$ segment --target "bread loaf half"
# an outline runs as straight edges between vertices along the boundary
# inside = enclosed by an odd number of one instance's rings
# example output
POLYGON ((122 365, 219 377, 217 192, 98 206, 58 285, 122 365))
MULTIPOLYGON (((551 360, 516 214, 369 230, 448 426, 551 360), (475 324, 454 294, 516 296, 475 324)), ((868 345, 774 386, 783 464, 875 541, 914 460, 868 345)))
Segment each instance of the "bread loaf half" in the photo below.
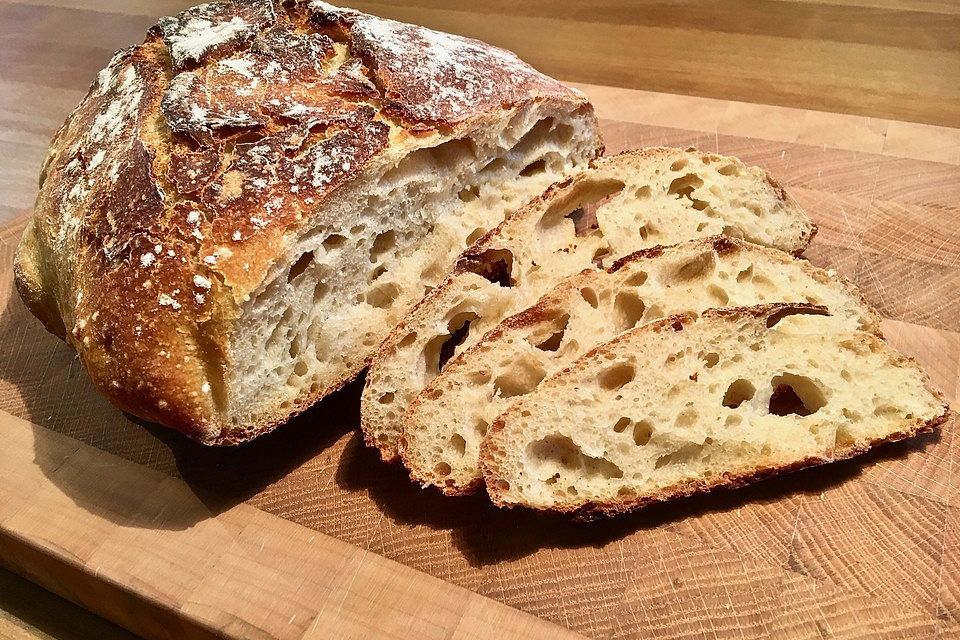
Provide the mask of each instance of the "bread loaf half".
POLYGON ((854 456, 876 444, 906 438, 944 422, 949 411, 943 397, 915 362, 895 351, 876 335, 852 328, 847 317, 826 315, 825 307, 781 304, 706 311, 699 319, 682 314, 633 329, 591 351, 547 380, 534 392, 513 403, 491 426, 481 448, 481 462, 488 491, 496 504, 565 512, 584 518, 621 513, 652 502, 726 486, 738 486, 763 476, 854 456))
POLYGON ((408 405, 453 355, 467 349, 504 318, 528 307, 560 280, 592 266, 610 266, 615 260, 639 249, 719 234, 740 238, 795 254, 804 250, 815 229, 786 191, 761 169, 744 165, 738 159, 690 150, 652 148, 597 160, 591 168, 556 184, 479 241, 461 257, 453 273, 410 312, 379 348, 368 375, 361 408, 363 430, 368 443, 379 448, 382 458, 393 461, 398 455, 397 440, 408 405))
POLYGON ((664 248, 657 247, 628 256, 607 270, 588 270, 562 281, 530 308, 508 318, 447 364, 443 371, 413 400, 405 417, 400 443, 402 457, 415 481, 436 486, 451 496, 483 488, 479 464, 480 443, 492 421, 512 403, 535 390, 542 380, 569 365, 586 351, 637 325, 682 313, 699 314, 712 307, 747 306, 773 301, 800 302, 824 305, 852 330, 859 329, 880 335, 879 318, 852 285, 783 252, 719 236, 664 248))
POLYGON ((178 429, 207 444, 235 444, 269 430, 358 375, 373 351, 408 308, 444 277, 462 250, 555 180, 587 164, 601 149, 595 116, 585 97, 536 72, 512 54, 486 44, 311 1, 234 0, 204 4, 158 22, 141 45, 118 52, 56 136, 42 171, 40 194, 17 256, 17 285, 25 302, 47 327, 73 345, 98 388, 122 409, 178 429))

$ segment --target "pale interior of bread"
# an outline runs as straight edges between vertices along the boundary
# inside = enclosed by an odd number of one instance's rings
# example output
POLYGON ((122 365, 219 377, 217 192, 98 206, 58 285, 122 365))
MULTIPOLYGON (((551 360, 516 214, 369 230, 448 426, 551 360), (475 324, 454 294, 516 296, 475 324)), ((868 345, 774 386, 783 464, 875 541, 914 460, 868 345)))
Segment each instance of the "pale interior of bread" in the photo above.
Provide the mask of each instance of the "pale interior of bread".
POLYGON ((236 330, 231 337, 229 359, 233 364, 224 382, 225 414, 234 425, 256 424, 273 415, 285 415, 301 400, 319 395, 355 375, 365 364, 370 352, 386 335, 402 314, 445 275, 457 254, 511 212, 565 174, 585 165, 596 151, 592 115, 585 109, 570 113, 535 104, 508 114, 501 123, 468 136, 411 152, 393 166, 341 189, 335 200, 324 203, 324 218, 337 224, 310 227, 289 242, 289 249, 265 280, 265 285, 244 304, 236 330))
POLYGON ((499 504, 521 504, 543 509, 569 510, 589 505, 613 512, 650 498, 665 498, 689 488, 704 488, 730 478, 743 478, 813 460, 829 460, 862 450, 877 441, 909 435, 945 412, 942 401, 928 386, 920 368, 872 334, 852 330, 845 318, 802 314, 784 317, 706 316, 677 330, 666 321, 655 331, 643 326, 588 354, 510 407, 491 429, 482 453, 485 479, 492 496, 499 504))
POLYGON ((747 306, 767 302, 803 302, 828 306, 832 313, 847 320, 850 328, 877 331, 877 317, 851 286, 806 263, 781 252, 743 243, 718 253, 711 241, 693 241, 666 249, 660 256, 629 260, 615 272, 597 271, 579 274, 561 283, 538 301, 536 308, 511 317, 445 368, 412 403, 403 424, 404 460, 418 480, 458 493, 481 486, 479 459, 480 441, 495 418, 513 402, 536 389, 542 380, 570 364, 588 350, 639 324, 682 313, 701 313, 710 307, 747 306))
POLYGON ((527 307, 561 279, 593 266, 609 266, 616 259, 640 249, 714 235, 741 237, 792 253, 801 252, 811 233, 811 224, 792 200, 785 199, 760 168, 748 167, 734 158, 677 149, 656 149, 604 159, 553 196, 520 212, 484 244, 476 269, 494 282, 484 282, 480 276, 462 273, 433 293, 405 319, 405 330, 383 345, 369 372, 362 402, 363 425, 368 440, 378 445, 385 460, 397 456, 397 439, 408 404, 440 370, 445 361, 473 345, 482 335, 506 317, 527 307))

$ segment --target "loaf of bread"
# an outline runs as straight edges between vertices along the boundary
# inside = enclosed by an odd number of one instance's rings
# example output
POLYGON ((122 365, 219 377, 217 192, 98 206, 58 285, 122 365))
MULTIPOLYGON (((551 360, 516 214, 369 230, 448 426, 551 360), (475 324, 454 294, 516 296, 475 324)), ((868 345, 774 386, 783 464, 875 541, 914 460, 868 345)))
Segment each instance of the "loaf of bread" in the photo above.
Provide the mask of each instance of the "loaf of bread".
POLYGON ((398 456, 397 440, 408 405, 453 356, 466 349, 506 317, 530 306, 559 280, 592 266, 609 266, 617 259, 640 249, 719 234, 744 239, 793 254, 803 251, 816 229, 780 185, 759 168, 746 166, 737 159, 691 150, 653 148, 596 160, 591 168, 556 184, 469 249, 443 284, 428 294, 401 322, 379 348, 368 373, 361 406, 361 420, 367 443, 379 448, 382 459, 393 460, 398 456))
POLYGON ((625 512, 652 502, 726 486, 738 486, 767 475, 854 456, 881 442, 898 440, 933 428, 946 419, 948 409, 943 398, 916 363, 894 350, 876 335, 851 328, 848 318, 827 315, 824 306, 778 304, 706 311, 698 320, 692 315, 678 315, 633 329, 589 352, 541 384, 537 390, 513 403, 491 426, 481 447, 481 465, 488 490, 495 504, 564 512, 584 519, 625 512))
POLYGON ((118 52, 58 133, 44 164, 35 212, 17 253, 16 278, 21 297, 46 327, 73 346, 97 387, 121 409, 177 429, 207 444, 239 443, 273 428, 358 375, 381 340, 410 307, 445 276, 463 249, 561 176, 583 167, 602 150, 595 116, 585 96, 543 76, 510 53, 479 42, 312 1, 234 0, 201 5, 157 22, 141 45, 118 52))
POLYGON ((610 270, 588 270, 562 281, 530 308, 505 320, 456 358, 410 403, 400 439, 401 455, 415 481, 436 486, 449 495, 468 493, 483 487, 479 464, 480 442, 492 421, 514 401, 535 390, 542 380, 569 365, 586 351, 639 324, 678 314, 698 314, 712 307, 746 306, 775 301, 823 304, 849 328, 880 334, 879 317, 851 284, 782 252, 720 236, 669 247, 641 251, 617 262, 610 270))

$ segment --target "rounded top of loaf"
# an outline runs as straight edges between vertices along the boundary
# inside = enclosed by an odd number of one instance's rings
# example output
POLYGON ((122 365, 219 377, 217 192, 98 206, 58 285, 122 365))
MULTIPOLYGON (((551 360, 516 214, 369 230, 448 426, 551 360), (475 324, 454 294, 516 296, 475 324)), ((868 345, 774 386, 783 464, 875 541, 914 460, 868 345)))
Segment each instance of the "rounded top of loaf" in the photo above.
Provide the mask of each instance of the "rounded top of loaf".
POLYGON ((336 226, 323 206, 337 190, 377 169, 389 168, 410 151, 467 134, 534 100, 574 106, 587 105, 586 97, 541 74, 509 52, 473 40, 368 15, 316 1, 229 0, 201 5, 159 20, 142 44, 117 52, 57 134, 43 167, 35 212, 17 257, 18 288, 34 313, 77 348, 97 385, 114 401, 144 417, 182 428, 201 440, 215 441, 217 428, 197 416, 214 416, 219 400, 206 382, 205 363, 221 361, 227 327, 291 240, 305 226, 336 226), (173 408, 162 399, 174 395, 188 399, 173 408))

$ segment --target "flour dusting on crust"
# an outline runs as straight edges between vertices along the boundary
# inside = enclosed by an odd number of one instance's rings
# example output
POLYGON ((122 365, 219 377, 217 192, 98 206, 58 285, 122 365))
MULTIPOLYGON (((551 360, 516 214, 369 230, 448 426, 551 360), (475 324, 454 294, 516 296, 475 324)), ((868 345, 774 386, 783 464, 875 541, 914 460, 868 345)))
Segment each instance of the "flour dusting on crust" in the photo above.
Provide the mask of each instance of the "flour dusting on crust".
POLYGON ((254 0, 247 2, 214 2, 193 7, 173 17, 162 18, 158 23, 176 68, 180 68, 189 63, 201 62, 209 53, 251 38, 265 26, 271 24, 277 18, 271 0, 254 0))

